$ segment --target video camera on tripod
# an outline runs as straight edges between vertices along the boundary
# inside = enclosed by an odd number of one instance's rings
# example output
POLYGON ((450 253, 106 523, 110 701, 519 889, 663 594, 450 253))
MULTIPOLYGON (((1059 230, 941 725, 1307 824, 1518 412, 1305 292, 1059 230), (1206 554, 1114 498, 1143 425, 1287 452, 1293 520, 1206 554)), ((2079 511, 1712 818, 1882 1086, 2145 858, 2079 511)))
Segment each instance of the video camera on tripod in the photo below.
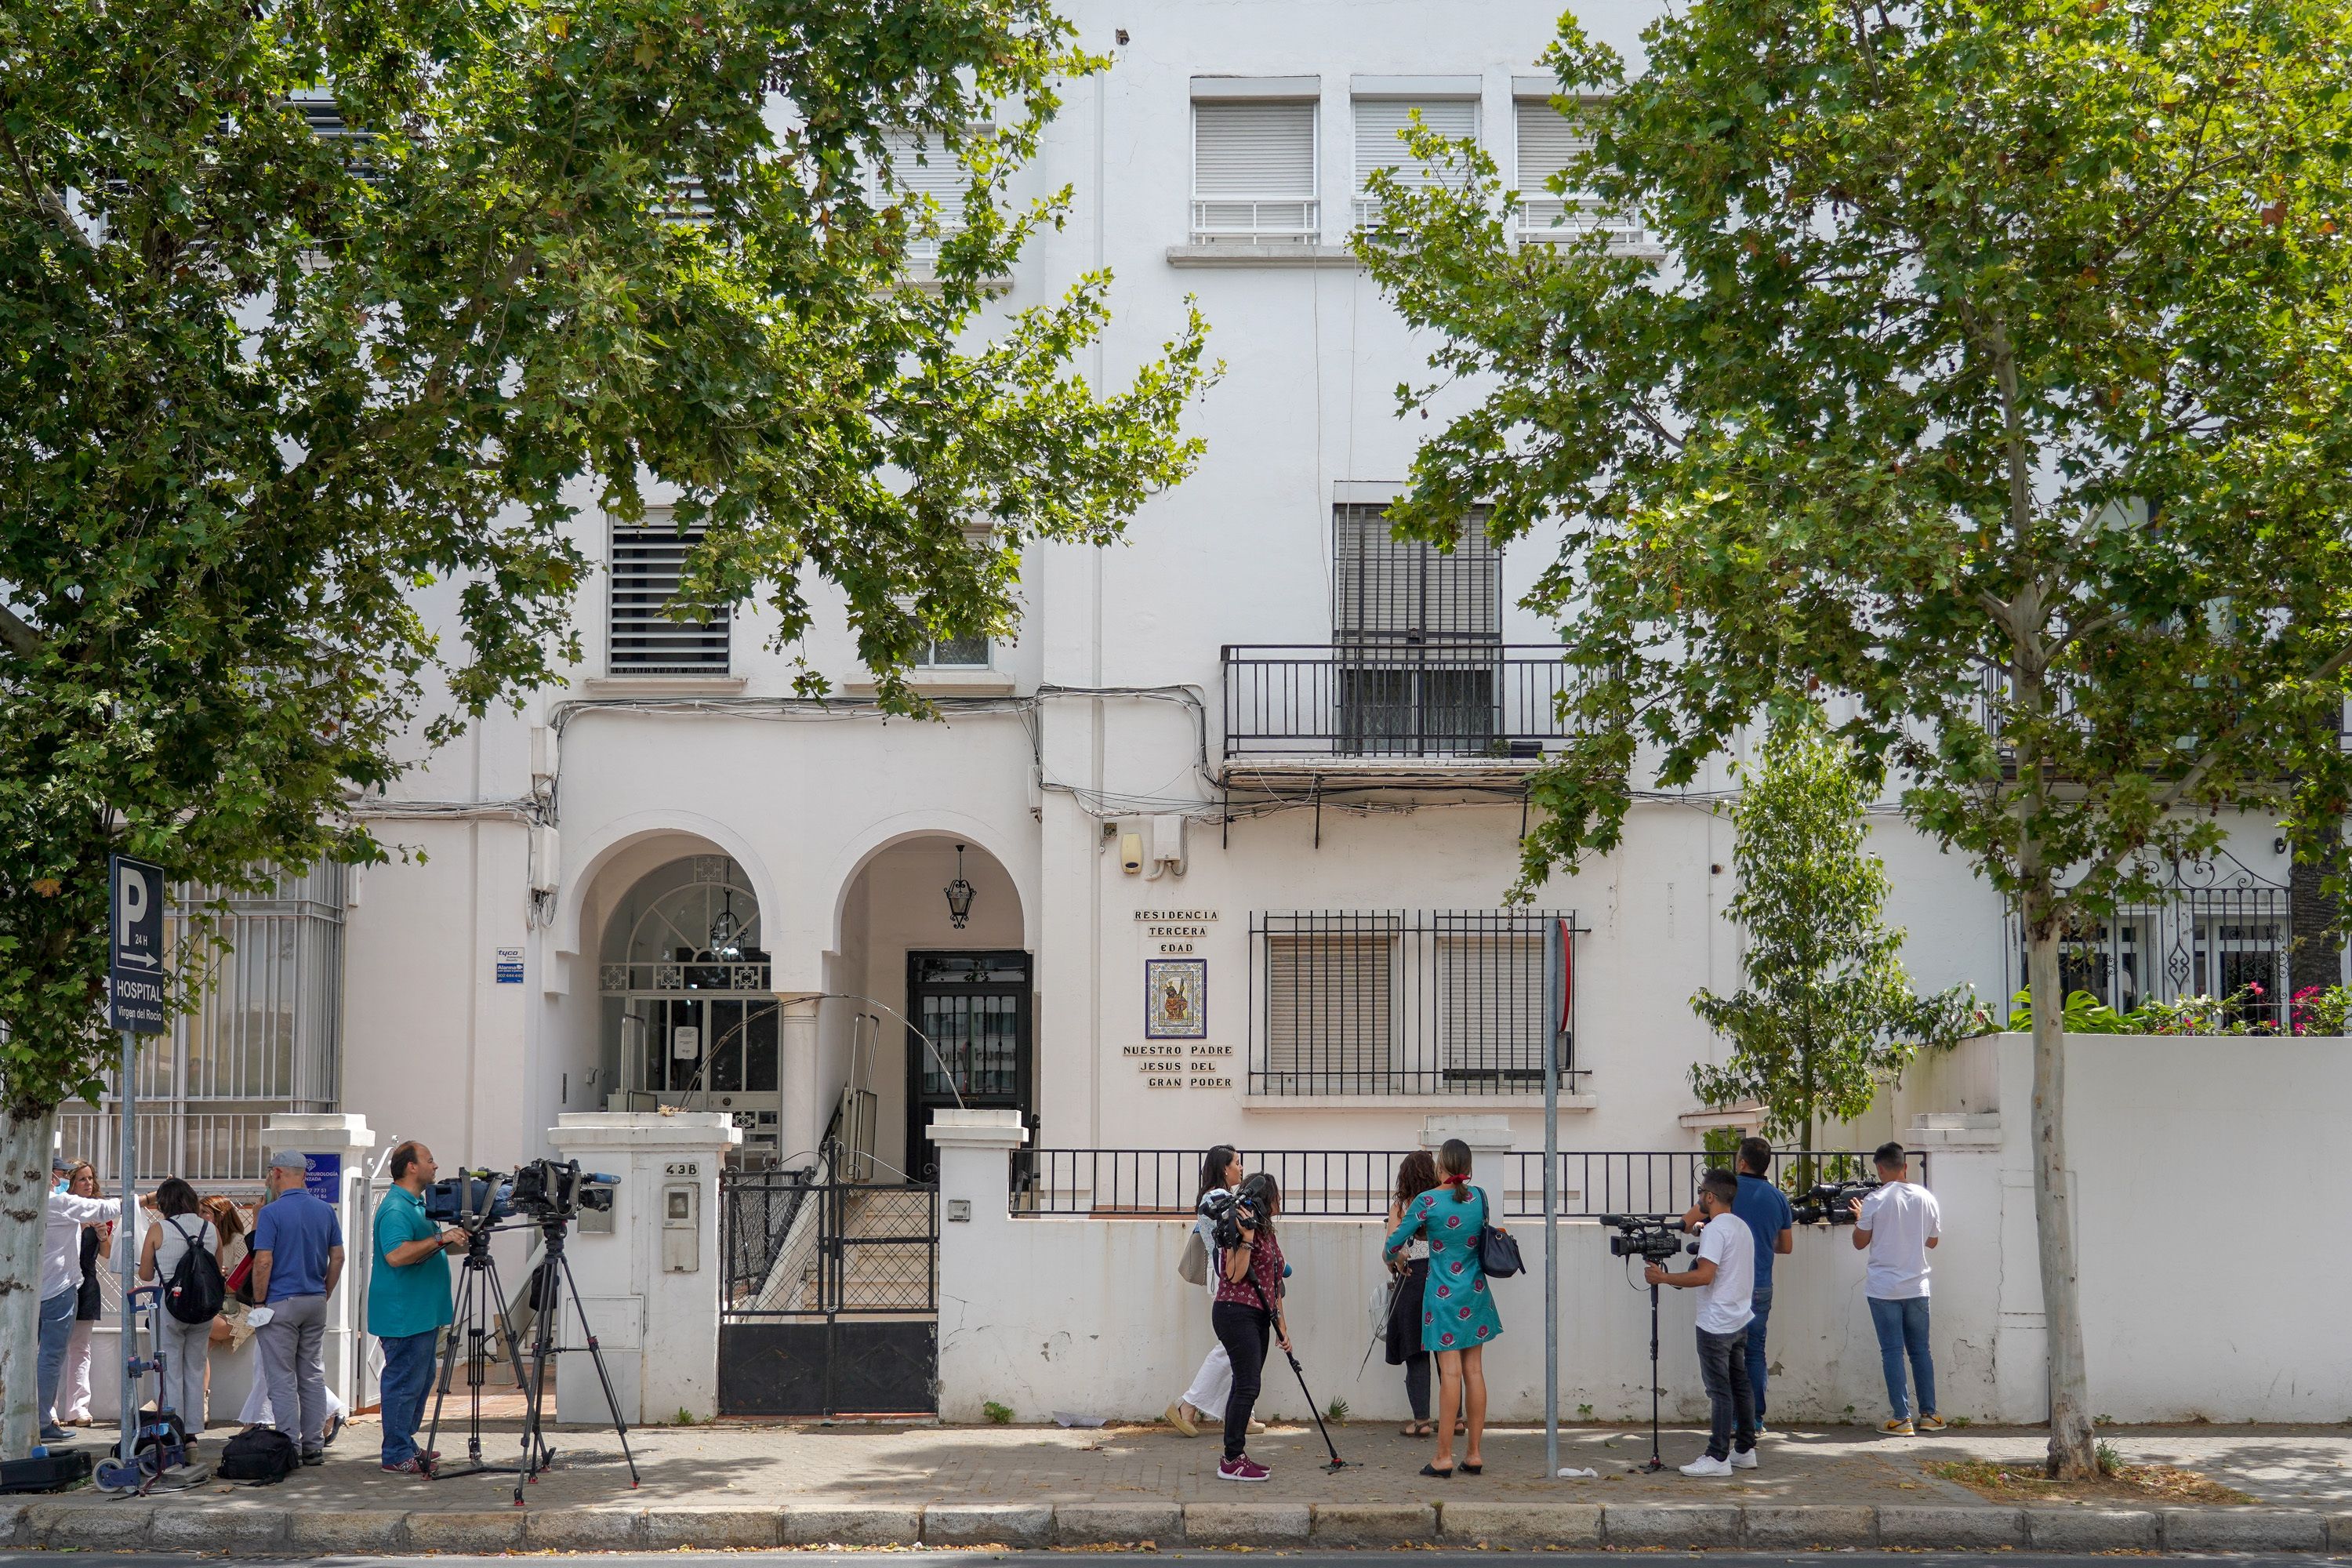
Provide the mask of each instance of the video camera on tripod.
MULTIPOLYGON (((1608 1238, 1612 1257, 1642 1258, 1650 1262, 1661 1262, 1680 1253, 1685 1247, 1677 1218, 1604 1214, 1599 1217, 1603 1226, 1614 1227, 1620 1233, 1608 1238)), ((1698 1244, 1689 1243, 1689 1250, 1695 1254, 1698 1244)))
POLYGON ((425 1216, 433 1222, 454 1225, 472 1234, 520 1215, 541 1225, 566 1223, 583 1211, 609 1212, 613 1206, 617 1176, 582 1171, 577 1162, 539 1159, 506 1173, 487 1169, 463 1172, 428 1185, 424 1197, 425 1216))
POLYGON ((1792 1207, 1794 1222, 1799 1225, 1853 1225, 1858 1218, 1852 1206, 1855 1200, 1865 1198, 1884 1184, 1874 1178, 1816 1184, 1792 1207))

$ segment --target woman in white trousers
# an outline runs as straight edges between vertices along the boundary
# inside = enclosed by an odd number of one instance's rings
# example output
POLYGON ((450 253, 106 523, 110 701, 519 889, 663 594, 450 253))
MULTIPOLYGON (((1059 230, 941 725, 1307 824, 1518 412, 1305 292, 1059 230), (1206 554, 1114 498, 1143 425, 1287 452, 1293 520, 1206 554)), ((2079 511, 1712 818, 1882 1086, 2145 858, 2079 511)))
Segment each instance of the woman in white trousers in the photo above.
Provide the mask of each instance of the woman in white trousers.
MULTIPOLYGON (((1213 1343, 1186 1391, 1163 1413, 1168 1424, 1187 1436, 1197 1436, 1202 1426, 1220 1426, 1232 1385, 1232 1363, 1223 1344, 1213 1343)), ((1212 1260, 1217 1257, 1208 1213, 1213 1204, 1227 1197, 1243 1182, 1244 1166, 1233 1146, 1220 1144, 1209 1151, 1203 1160, 1193 1231, 1199 1235, 1212 1260)), ((1218 1281, 1216 1268, 1209 1268, 1204 1287, 1211 1300, 1214 1300, 1218 1281)), ((1250 1430, 1262 1432, 1265 1424, 1253 1420, 1250 1430)))

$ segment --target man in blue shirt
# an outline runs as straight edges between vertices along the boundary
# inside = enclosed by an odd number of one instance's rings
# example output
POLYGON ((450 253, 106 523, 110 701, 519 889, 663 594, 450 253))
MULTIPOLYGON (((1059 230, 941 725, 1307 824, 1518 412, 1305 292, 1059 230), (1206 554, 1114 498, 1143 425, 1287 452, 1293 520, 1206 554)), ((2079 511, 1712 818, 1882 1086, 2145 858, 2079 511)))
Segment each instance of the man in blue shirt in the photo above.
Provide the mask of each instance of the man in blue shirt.
POLYGON ((376 1268, 371 1272, 367 1327, 379 1340, 384 1356, 381 1378, 382 1469, 395 1474, 429 1475, 437 1453, 420 1452, 414 1442, 433 1374, 438 1330, 454 1319, 448 1251, 463 1249, 467 1241, 462 1230, 439 1228, 425 1215, 424 1194, 438 1174, 430 1149, 413 1139, 395 1147, 388 1163, 393 1184, 376 1211, 373 1233, 376 1268))
POLYGON ((339 1280, 345 1258, 336 1208, 310 1195, 305 1188, 306 1160, 299 1152, 281 1151, 271 1154, 265 1184, 269 1196, 256 1218, 250 1285, 269 1316, 256 1329, 275 1427, 281 1432, 297 1436, 303 1465, 322 1465, 327 1407, 322 1353, 327 1300, 339 1280))
MULTIPOLYGON (((1759 1436, 1765 1434, 1766 1336, 1773 1293, 1773 1267, 1776 1257, 1793 1252, 1793 1207, 1769 1178, 1773 1150, 1765 1139, 1752 1136, 1742 1139, 1738 1151, 1738 1192, 1731 1212, 1747 1224, 1755 1242, 1750 1321, 1748 1326, 1745 1354, 1759 1436)), ((1696 1231, 1704 1222, 1696 1207, 1685 1215, 1684 1230, 1696 1231)))
POLYGON ((1766 1336, 1773 1293, 1773 1271, 1776 1256, 1793 1252, 1793 1208, 1769 1176, 1773 1150, 1762 1137, 1747 1137, 1738 1145, 1738 1191, 1732 1212, 1748 1225, 1756 1241, 1754 1283, 1751 1298, 1752 1318, 1747 1332, 1747 1356, 1759 1433, 1765 1429, 1767 1364, 1766 1336))

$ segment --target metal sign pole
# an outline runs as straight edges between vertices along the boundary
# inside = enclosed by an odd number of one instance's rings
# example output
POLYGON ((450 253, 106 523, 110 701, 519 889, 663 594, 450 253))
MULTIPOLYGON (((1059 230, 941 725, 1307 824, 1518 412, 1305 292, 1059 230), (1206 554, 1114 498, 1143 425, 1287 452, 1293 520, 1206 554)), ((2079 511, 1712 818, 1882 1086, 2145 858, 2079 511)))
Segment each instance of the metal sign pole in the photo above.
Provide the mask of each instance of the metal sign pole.
POLYGON ((110 951, 108 986, 109 1022, 121 1036, 117 1088, 121 1118, 116 1153, 121 1201, 116 1225, 121 1294, 121 1408, 118 1462, 128 1467, 135 1461, 141 1368, 134 1307, 137 1143, 135 1073, 139 1036, 164 1032, 170 1026, 163 1003, 169 977, 163 965, 165 880, 161 867, 121 856, 110 857, 110 951))
POLYGON ((117 1143, 121 1206, 114 1235, 119 1253, 121 1343, 123 1370, 121 1380, 121 1436, 116 1456, 126 1465, 133 1460, 139 1407, 139 1380, 130 1370, 137 1361, 136 1315, 133 1307, 136 1259, 133 1218, 137 1211, 135 1189, 135 1065, 139 1036, 127 1027, 121 1034, 121 1058, 118 1080, 121 1123, 117 1143))
POLYGON ((1546 1477, 1556 1479, 1559 1469, 1559 1305, 1557 1228, 1559 1204, 1559 1058, 1571 1005, 1573 917, 1552 921, 1551 942, 1552 1024, 1546 1045, 1544 1069, 1544 1146, 1543 1207, 1545 1285, 1546 1477))

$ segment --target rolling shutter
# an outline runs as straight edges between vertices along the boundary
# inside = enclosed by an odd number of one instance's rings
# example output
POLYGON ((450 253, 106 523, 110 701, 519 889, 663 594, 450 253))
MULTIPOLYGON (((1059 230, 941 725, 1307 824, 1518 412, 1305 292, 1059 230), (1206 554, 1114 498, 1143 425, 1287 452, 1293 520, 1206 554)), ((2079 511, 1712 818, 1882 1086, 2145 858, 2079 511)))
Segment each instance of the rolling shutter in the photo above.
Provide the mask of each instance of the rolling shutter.
POLYGON ((1266 1074, 1289 1081, 1288 1092, 1381 1092, 1394 1056, 1393 994, 1398 938, 1391 922, 1375 917, 1338 931, 1322 929, 1269 932, 1266 941, 1266 1074))
POLYGON ((1316 205, 1316 109, 1314 102, 1249 101, 1194 103, 1193 204, 1192 227, 1196 241, 1237 240, 1250 242, 1310 239, 1319 227, 1316 205))
POLYGON ((685 559, 700 541, 700 533, 679 534, 664 517, 649 512, 645 526, 614 525, 612 533, 608 616, 608 672, 616 675, 726 675, 729 671, 730 614, 726 606, 712 607, 700 621, 670 619, 664 612, 677 589, 685 559))
POLYGON ((1412 154, 1400 137, 1417 108, 1426 127, 1441 135, 1457 140, 1477 135, 1477 103, 1471 100, 1447 100, 1422 102, 1406 99, 1355 99, 1356 188, 1360 197, 1372 169, 1395 167, 1401 183, 1414 187, 1435 184, 1435 174, 1412 154))

